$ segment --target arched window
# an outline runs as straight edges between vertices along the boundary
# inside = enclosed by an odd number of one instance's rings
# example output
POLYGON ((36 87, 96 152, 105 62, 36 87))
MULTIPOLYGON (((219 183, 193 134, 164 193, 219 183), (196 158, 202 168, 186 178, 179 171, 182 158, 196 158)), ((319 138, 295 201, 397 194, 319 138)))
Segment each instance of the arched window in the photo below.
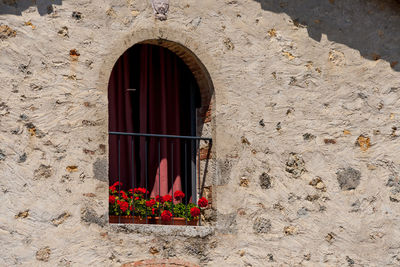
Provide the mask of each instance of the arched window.
POLYGON ((199 152, 199 141, 206 138, 197 137, 197 109, 201 107, 201 97, 196 80, 186 64, 174 53, 168 49, 161 46, 149 44, 136 44, 125 52, 117 61, 110 77, 108 94, 109 100, 109 179, 111 184, 118 181, 123 184, 122 188, 126 190, 139 187, 146 188, 150 193, 150 197, 161 196, 168 194, 173 195, 174 191, 180 190, 185 192, 185 203, 197 201, 199 187, 197 176, 199 175, 197 151, 199 152))

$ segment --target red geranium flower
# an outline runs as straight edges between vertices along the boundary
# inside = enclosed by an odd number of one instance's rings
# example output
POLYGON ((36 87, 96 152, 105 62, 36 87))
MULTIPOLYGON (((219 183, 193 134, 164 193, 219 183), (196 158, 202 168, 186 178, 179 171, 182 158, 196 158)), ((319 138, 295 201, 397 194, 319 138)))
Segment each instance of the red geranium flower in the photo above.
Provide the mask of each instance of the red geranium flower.
POLYGON ((177 200, 182 200, 185 196, 185 194, 181 191, 179 190, 174 193, 174 198, 177 200))
POLYGON ((136 188, 133 190, 135 194, 148 194, 149 192, 144 188, 136 188))
POLYGON ((128 197, 125 192, 121 190, 120 193, 123 199, 127 200, 128 198, 128 197))
POLYGON ((114 204, 116 199, 115 196, 109 196, 109 203, 114 204))
POLYGON ((198 217, 200 214, 200 209, 196 207, 192 207, 190 210, 190 212, 193 218, 194 217, 198 217))
POLYGON ((162 197, 161 201, 162 203, 167 202, 172 202, 172 196, 170 195, 166 195, 162 197))
POLYGON ((117 204, 119 205, 122 212, 124 212, 128 209, 129 205, 127 202, 123 201, 121 201, 117 200, 117 204))
POLYGON ((161 219, 164 221, 170 221, 172 217, 172 215, 170 211, 166 210, 164 210, 161 215, 161 219))
POLYGON ((116 186, 122 186, 122 183, 121 183, 118 181, 116 182, 108 188, 113 192, 116 191, 116 186))
POLYGON ((146 201, 146 205, 147 207, 151 207, 155 205, 156 203, 157 202, 153 199, 152 199, 148 201, 146 201))
POLYGON ((208 201, 205 197, 201 197, 198 201, 198 206, 201 207, 207 207, 208 205, 208 201))
POLYGON ((158 195, 156 195, 155 198, 157 202, 162 202, 162 196, 160 200, 160 196, 158 195))

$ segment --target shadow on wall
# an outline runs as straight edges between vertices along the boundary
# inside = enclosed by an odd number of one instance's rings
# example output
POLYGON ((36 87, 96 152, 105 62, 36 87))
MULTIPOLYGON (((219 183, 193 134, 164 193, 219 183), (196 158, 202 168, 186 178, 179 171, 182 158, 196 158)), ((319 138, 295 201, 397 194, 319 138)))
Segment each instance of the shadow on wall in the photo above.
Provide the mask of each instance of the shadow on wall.
POLYGON ((262 9, 276 13, 285 13, 290 16, 295 26, 307 28, 308 35, 316 41, 320 41, 323 33, 327 36, 328 40, 346 45, 354 49, 358 50, 363 57, 372 60, 382 59, 390 63, 392 68, 400 72, 400 0, 394 0, 305 0, 254 0, 261 4, 262 9))
POLYGON ((21 15, 22 12, 26 10, 32 6, 37 6, 38 13, 42 16, 53 12, 53 5, 60 5, 62 4, 62 0, 0 0, 0 15, 7 14, 17 15, 21 15))

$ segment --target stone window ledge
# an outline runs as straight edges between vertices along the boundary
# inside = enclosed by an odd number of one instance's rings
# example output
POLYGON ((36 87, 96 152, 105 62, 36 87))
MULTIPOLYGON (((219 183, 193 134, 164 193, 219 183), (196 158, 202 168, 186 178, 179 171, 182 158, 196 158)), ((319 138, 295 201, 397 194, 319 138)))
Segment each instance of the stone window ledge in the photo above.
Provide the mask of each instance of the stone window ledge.
POLYGON ((203 238, 214 234, 214 227, 204 226, 179 226, 161 225, 127 224, 114 224, 109 226, 111 230, 118 232, 132 233, 145 234, 153 234, 161 236, 171 236, 192 237, 198 237, 203 238))

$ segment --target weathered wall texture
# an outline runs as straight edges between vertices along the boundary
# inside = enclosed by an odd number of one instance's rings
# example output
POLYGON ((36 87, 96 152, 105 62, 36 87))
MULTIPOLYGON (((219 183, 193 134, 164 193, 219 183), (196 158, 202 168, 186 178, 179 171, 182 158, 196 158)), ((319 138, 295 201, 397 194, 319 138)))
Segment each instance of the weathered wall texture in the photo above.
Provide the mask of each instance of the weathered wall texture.
POLYGON ((155 258, 175 258, 205 266, 400 266, 400 96, 400 10, 397 1, 379 1, 311 0, 307 1, 215 0, 172 0, 167 21, 156 21, 149 1, 129 0, 35 1, 1 0, 0 8, 0 266, 119 266, 124 263, 155 258), (145 228, 125 228, 109 226, 107 222, 107 161, 108 148, 107 83, 113 64, 124 51, 138 41, 162 38, 182 44, 194 52, 207 68, 214 85, 211 132, 214 139, 213 164, 209 177, 214 185, 214 211, 208 215, 216 221, 214 228, 180 231, 145 228))

